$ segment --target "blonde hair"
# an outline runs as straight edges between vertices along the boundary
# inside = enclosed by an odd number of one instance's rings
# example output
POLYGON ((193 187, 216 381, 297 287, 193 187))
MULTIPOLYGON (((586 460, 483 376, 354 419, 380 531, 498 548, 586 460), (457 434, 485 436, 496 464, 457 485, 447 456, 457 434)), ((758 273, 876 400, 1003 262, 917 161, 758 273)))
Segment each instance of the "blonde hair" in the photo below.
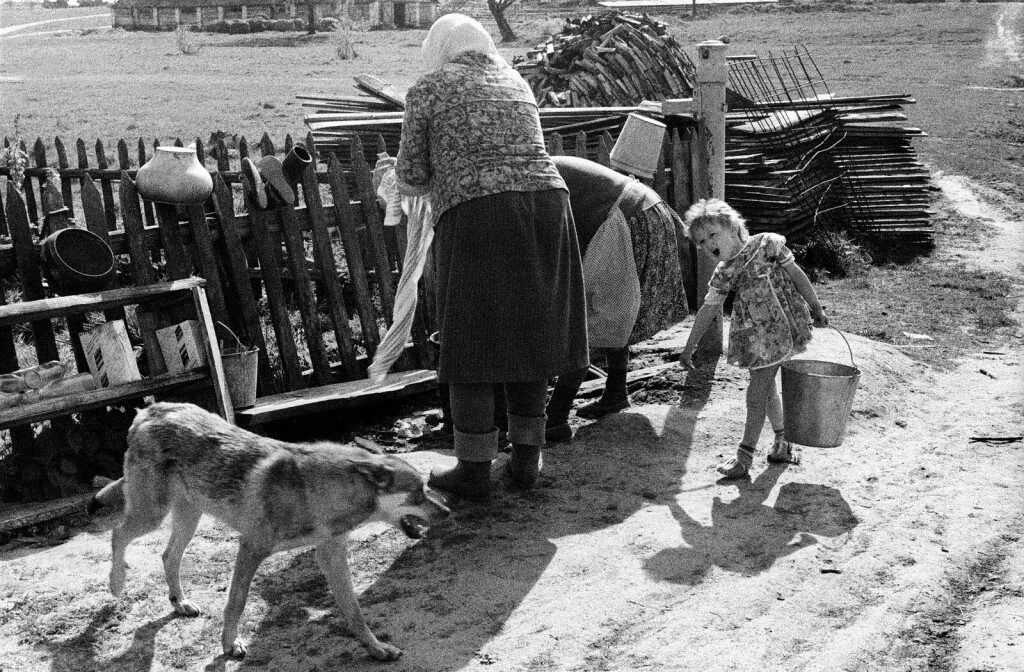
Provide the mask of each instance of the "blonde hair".
POLYGON ((715 228, 735 231, 741 241, 746 241, 749 236, 745 221, 739 213, 723 200, 713 199, 701 199, 688 208, 684 216, 684 231, 688 238, 693 239, 695 232, 715 228))

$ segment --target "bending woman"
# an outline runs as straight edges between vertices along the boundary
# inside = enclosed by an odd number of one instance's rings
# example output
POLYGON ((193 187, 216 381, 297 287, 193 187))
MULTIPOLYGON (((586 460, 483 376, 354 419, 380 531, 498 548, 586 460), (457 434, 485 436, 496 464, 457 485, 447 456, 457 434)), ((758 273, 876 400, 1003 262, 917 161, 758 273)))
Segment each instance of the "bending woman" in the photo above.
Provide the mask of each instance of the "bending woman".
POLYGON ((469 500, 483 501, 491 497, 490 466, 498 451, 498 431, 494 423, 494 383, 504 385, 512 457, 509 474, 513 485, 527 489, 536 483, 545 436, 545 401, 548 379, 588 366, 584 288, 581 261, 566 186, 545 149, 537 105, 530 88, 499 54, 491 38, 479 22, 460 14, 447 14, 434 23, 422 47, 427 71, 408 91, 396 173, 403 193, 429 193, 436 224, 433 251, 436 266, 438 327, 441 345, 437 380, 450 386, 456 467, 431 474, 430 485, 469 500))

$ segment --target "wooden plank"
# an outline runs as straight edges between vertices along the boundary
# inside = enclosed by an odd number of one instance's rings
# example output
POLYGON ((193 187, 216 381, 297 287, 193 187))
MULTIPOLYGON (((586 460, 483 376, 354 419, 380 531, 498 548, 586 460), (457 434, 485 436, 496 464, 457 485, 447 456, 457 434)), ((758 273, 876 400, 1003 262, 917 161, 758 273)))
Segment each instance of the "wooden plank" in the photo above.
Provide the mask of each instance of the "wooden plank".
POLYGON ((33 320, 48 320, 69 314, 101 311, 116 305, 130 305, 142 303, 163 296, 188 290, 205 284, 205 279, 192 277, 176 281, 122 288, 99 292, 23 301, 0 306, 0 325, 11 325, 33 320))
POLYGON ((200 326, 200 336, 203 341, 201 345, 205 352, 209 377, 215 400, 215 412, 230 423, 234 424, 234 413, 215 331, 214 320, 204 287, 196 285, 191 291, 196 318, 200 326))
POLYGON ((326 385, 333 382, 330 364, 326 350, 306 258, 304 240, 294 221, 294 208, 290 205, 285 204, 275 208, 288 252, 288 260, 292 273, 294 292, 298 302, 308 355, 313 371, 313 385, 326 385))
POLYGON ((125 232, 124 237, 127 241, 128 250, 132 265, 135 282, 140 285, 147 285, 155 282, 155 271, 152 265, 151 256, 145 245, 145 230, 140 201, 135 183, 125 170, 122 174, 119 192, 122 217, 125 232))
POLYGON ((374 384, 367 379, 346 382, 260 398, 254 407, 236 411, 236 421, 242 426, 257 425, 307 414, 342 410, 428 391, 436 387, 436 372, 429 370, 411 370, 387 375, 382 383, 374 384))
POLYGON ((228 314, 224 290, 222 284, 216 256, 214 252, 212 238, 206 216, 204 205, 200 203, 187 205, 185 208, 195 243, 196 257, 194 261, 200 272, 201 276, 207 280, 206 287, 206 295, 214 320, 228 323, 228 314))
POLYGON ((270 366, 256 299, 250 282, 248 261, 245 255, 234 212, 233 198, 229 187, 219 172, 213 174, 214 184, 214 202, 218 215, 228 274, 233 286, 233 298, 237 303, 237 307, 241 316, 241 337, 246 345, 259 348, 258 359, 258 373, 259 389, 265 394, 277 393, 277 384, 270 366))
POLYGON ((264 285, 271 321, 275 335, 286 389, 290 390, 301 389, 305 385, 295 343, 295 337, 292 330, 282 281, 281 270, 278 264, 280 245, 269 231, 269 221, 274 217, 273 213, 259 209, 255 202, 247 178, 243 178, 245 196, 264 285))
MULTIPOLYGON (((110 180, 101 180, 101 192, 103 196, 108 230, 112 231, 117 229, 117 214, 112 187, 110 180)), ((102 170, 108 168, 108 164, 103 144, 101 140, 97 139, 95 147, 97 162, 97 167, 102 170)))
POLYGON ((178 210, 176 205, 165 203, 154 203, 154 208, 161 233, 168 276, 172 279, 181 279, 191 275, 191 270, 182 239, 178 219, 178 210))
MULTIPOLYGON (((35 193, 32 184, 31 178, 26 175, 23 184, 23 204, 28 214, 29 220, 33 222, 40 222, 41 215, 36 203, 35 193)), ((23 140, 19 144, 20 150, 27 155, 28 151, 27 146, 23 140)), ((10 226, 10 221, 7 225, 10 226)))
POLYGON ((62 396, 0 410, 0 429, 32 423, 103 407, 120 404, 125 401, 166 392, 195 384, 209 379, 209 370, 205 367, 178 374, 164 374, 117 386, 62 396))
POLYGON ((59 137, 55 137, 54 144, 58 159, 58 168, 62 174, 61 185, 62 196, 65 205, 68 209, 68 217, 74 217, 74 213, 73 194, 71 186, 71 180, 63 176, 70 166, 68 160, 66 149, 62 141, 59 137))
POLYGON ((35 502, 17 505, 4 505, 0 510, 0 532, 7 532, 29 527, 60 518, 66 516, 85 512, 89 501, 93 498, 93 493, 86 493, 44 502, 35 502))
MULTIPOLYGON (((94 233, 110 245, 110 236, 105 224, 101 195, 93 180, 87 176, 81 188, 81 196, 87 229, 94 233)), ((124 307, 118 306, 107 309, 105 313, 107 320, 125 319, 124 307)), ((117 285, 117 275, 111 277, 106 289, 114 289, 117 285)))
POLYGON ((314 168, 310 164, 303 173, 302 178, 303 195, 310 217, 312 243, 324 293, 333 324, 345 378, 352 381, 363 376, 357 361, 355 347, 349 325, 347 308, 339 279, 329 232, 324 215, 319 185, 317 181, 314 168))
MULTIPOLYGON (((42 283, 38 250, 33 242, 32 231, 26 213, 24 202, 12 183, 8 181, 7 217, 14 248, 17 254, 18 269, 22 285, 22 296, 26 301, 16 306, 39 299, 43 299, 45 295, 42 283)), ((38 361, 41 363, 60 359, 50 319, 39 317, 31 321, 38 361)), ((14 306, 7 306, 4 312, 12 310, 14 306)))
POLYGON ((380 335, 364 262, 364 256, 358 233, 358 225, 350 200, 345 176, 338 158, 334 153, 328 156, 328 179, 332 194, 334 212, 344 249, 349 281, 355 295, 364 341, 364 348, 372 359, 380 342, 380 335))
POLYGON ((393 320, 395 290, 391 267, 384 238, 383 224, 371 178, 371 171, 363 156, 361 143, 357 141, 353 143, 351 154, 352 170, 356 181, 361 208, 375 262, 375 276, 383 309, 385 323, 389 328, 393 320))

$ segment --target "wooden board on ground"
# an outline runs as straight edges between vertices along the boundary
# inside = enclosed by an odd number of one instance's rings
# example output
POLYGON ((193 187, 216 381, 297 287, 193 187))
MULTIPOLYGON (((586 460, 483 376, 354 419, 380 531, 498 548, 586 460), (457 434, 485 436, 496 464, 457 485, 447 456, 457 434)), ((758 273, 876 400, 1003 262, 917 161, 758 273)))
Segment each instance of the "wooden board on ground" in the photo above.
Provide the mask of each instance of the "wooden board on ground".
POLYGON ((365 379, 306 389, 299 389, 279 394, 259 398, 254 407, 235 410, 236 422, 241 426, 252 426, 308 414, 352 408, 369 403, 388 400, 430 390, 436 387, 436 372, 431 370, 414 370, 389 374, 379 385, 365 379))
MULTIPOLYGON (((651 378, 668 369, 679 366, 675 361, 669 363, 661 364, 633 371, 627 372, 627 385, 651 378)), ((593 380, 587 381, 582 384, 578 393, 579 396, 587 396, 601 392, 604 388, 605 382, 605 378, 601 378, 593 380)))
POLYGON ((54 500, 12 505, 0 507, 0 533, 24 528, 71 514, 85 512, 87 504, 93 496, 91 492, 54 500))

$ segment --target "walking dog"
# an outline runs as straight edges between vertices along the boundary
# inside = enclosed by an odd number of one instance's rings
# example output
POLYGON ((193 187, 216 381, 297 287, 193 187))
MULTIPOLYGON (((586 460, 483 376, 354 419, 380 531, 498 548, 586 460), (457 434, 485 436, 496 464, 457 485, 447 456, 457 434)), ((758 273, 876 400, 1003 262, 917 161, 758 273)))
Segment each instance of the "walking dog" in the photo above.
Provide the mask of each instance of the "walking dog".
POLYGON ((170 511, 173 515, 172 533, 162 557, 171 605, 179 615, 194 617, 201 611, 186 598, 179 579, 180 562, 204 512, 234 528, 240 535, 238 552, 224 613, 222 643, 225 654, 244 657, 246 644, 238 637, 238 625, 252 580, 262 560, 276 552, 315 544, 317 558, 350 629, 377 660, 393 660, 402 654, 398 648, 378 640, 367 626, 354 593, 347 558, 346 535, 362 523, 380 519, 398 526, 409 538, 419 538, 423 528, 442 520, 450 513, 441 499, 425 487, 425 479, 406 461, 358 446, 324 442, 301 444, 278 441, 246 431, 195 405, 158 402, 140 411, 129 430, 123 477, 101 489, 90 504, 90 510, 123 504, 126 516, 112 533, 112 565, 108 584, 115 597, 123 592, 126 571, 125 548, 132 540, 157 528, 170 511))

